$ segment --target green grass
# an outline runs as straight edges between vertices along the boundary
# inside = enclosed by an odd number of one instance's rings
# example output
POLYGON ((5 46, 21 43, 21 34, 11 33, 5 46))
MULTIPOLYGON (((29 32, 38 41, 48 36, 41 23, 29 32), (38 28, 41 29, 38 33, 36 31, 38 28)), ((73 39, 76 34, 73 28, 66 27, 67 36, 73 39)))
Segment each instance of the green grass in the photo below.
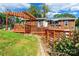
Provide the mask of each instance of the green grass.
POLYGON ((22 34, 10 32, 5 32, 7 31, 0 30, 0 55, 3 56, 33 56, 37 55, 38 49, 38 42, 36 37, 31 35, 27 35, 25 36, 22 34))

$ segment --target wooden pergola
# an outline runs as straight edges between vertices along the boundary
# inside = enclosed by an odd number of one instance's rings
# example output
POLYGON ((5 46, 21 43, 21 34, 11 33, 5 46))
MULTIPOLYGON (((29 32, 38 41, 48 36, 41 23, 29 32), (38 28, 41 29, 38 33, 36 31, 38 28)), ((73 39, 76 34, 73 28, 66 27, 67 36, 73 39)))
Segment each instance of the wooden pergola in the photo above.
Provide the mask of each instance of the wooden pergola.
POLYGON ((8 30, 8 16, 14 16, 24 18, 25 20, 29 19, 27 20, 35 20, 36 18, 31 14, 27 12, 4 12, 4 13, 6 16, 6 30, 8 30))

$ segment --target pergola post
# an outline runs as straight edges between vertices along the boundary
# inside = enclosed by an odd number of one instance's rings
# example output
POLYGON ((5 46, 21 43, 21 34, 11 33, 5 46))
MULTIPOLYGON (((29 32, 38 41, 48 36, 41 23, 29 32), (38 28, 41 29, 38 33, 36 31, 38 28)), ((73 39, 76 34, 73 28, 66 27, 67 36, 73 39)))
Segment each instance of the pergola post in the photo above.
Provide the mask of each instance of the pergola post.
POLYGON ((26 21, 25 19, 24 28, 24 35, 26 32, 26 21))
POLYGON ((6 30, 8 30, 8 15, 6 15, 6 30))
POLYGON ((32 18, 30 18, 30 33, 32 33, 32 20, 31 22, 32 18))

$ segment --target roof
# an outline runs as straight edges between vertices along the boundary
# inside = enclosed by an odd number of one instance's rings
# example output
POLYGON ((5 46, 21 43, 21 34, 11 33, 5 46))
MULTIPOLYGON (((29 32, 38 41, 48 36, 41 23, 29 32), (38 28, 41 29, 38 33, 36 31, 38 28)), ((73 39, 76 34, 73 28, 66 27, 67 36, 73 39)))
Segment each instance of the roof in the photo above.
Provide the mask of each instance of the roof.
POLYGON ((47 18, 35 18, 40 20, 41 19, 47 20, 47 18))
POLYGON ((76 20, 78 18, 56 18, 51 20, 56 21, 67 20, 76 20))
POLYGON ((36 20, 41 21, 47 21, 47 18, 36 18, 36 20))

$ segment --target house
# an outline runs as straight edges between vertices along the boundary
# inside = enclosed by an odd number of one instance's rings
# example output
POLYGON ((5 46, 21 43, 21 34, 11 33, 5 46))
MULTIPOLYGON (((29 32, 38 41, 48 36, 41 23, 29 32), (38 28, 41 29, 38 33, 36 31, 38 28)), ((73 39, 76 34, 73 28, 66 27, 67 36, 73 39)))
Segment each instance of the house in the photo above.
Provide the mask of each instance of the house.
POLYGON ((19 13, 15 12, 8 12, 4 13, 6 14, 6 31, 8 27, 8 16, 14 16, 19 17, 22 21, 23 19, 23 22, 19 24, 20 23, 14 24, 13 32, 24 33, 30 33, 40 35, 47 38, 45 39, 48 39, 47 42, 51 40, 51 38, 53 42, 54 39, 59 39, 60 38, 65 34, 67 36, 71 36, 72 32, 73 29, 74 31, 75 27, 75 22, 76 18, 60 18, 49 20, 46 19, 48 18, 37 18, 35 17, 31 14, 27 12, 17 12, 19 13))
POLYGON ((52 23, 53 28, 62 29, 72 29, 70 30, 75 29, 75 22, 76 18, 58 18, 56 19, 51 19, 54 20, 52 23))
POLYGON ((71 37, 73 34, 73 30, 75 30, 75 22, 76 18, 55 18, 57 19, 52 19, 48 21, 47 35, 46 38, 48 39, 47 42, 50 41, 48 42, 58 40, 62 38, 62 36, 66 35, 64 36, 68 37, 71 37))

